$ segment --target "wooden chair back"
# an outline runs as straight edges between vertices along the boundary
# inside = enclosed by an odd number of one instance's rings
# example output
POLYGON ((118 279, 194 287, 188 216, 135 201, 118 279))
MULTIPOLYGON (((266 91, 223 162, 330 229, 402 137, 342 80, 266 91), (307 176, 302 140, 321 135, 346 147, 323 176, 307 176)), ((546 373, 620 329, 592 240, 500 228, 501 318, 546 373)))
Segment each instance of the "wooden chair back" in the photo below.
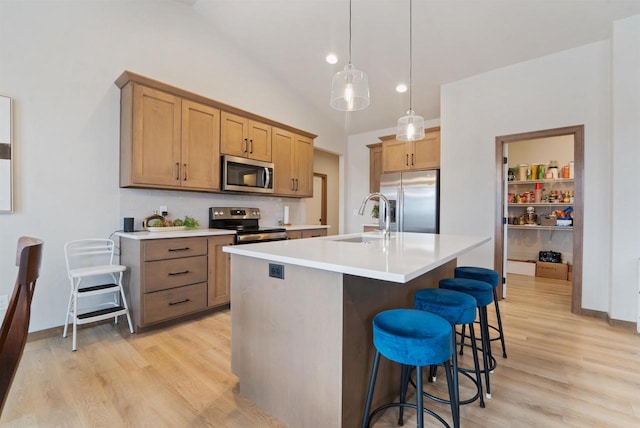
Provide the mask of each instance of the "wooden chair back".
POLYGON ((19 268, 14 290, 2 323, 0 334, 0 416, 3 409, 26 343, 28 333, 32 300, 36 282, 39 276, 41 264, 43 241, 36 238, 22 237, 18 240, 16 264, 19 268))

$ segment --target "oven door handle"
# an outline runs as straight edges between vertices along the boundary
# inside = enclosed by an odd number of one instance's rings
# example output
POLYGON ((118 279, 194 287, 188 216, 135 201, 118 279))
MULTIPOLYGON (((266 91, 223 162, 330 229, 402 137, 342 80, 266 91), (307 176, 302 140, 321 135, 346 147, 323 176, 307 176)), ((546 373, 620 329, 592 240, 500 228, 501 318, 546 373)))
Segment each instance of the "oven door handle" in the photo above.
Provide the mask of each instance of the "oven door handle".
POLYGON ((264 188, 266 189, 270 188, 271 176, 271 174, 268 167, 264 167, 264 188))

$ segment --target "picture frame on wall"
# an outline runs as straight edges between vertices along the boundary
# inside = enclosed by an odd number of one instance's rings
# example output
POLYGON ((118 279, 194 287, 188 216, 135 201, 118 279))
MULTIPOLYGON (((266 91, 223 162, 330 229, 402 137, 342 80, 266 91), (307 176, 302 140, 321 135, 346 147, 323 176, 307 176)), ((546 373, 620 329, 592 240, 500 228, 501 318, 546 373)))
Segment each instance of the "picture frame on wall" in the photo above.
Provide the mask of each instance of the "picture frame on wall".
POLYGON ((13 102, 12 98, 0 95, 0 213, 7 212, 13 212, 13 148, 12 144, 13 102))

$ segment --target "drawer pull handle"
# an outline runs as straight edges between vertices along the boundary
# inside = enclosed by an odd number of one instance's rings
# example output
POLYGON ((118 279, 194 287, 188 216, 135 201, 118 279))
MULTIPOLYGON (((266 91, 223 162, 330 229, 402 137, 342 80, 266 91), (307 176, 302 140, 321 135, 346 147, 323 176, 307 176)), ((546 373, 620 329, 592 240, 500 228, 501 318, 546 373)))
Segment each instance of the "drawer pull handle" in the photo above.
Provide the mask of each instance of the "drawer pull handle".
POLYGON ((169 252, 182 251, 186 251, 190 250, 190 247, 186 247, 182 248, 172 248, 168 249, 169 252))
POLYGON ((171 276, 187 274, 191 271, 188 270, 184 270, 186 271, 176 272, 171 272, 167 275, 171 276))
POLYGON ((171 306, 186 303, 190 301, 191 299, 188 298, 183 300, 175 302, 169 302, 170 307, 171 306))

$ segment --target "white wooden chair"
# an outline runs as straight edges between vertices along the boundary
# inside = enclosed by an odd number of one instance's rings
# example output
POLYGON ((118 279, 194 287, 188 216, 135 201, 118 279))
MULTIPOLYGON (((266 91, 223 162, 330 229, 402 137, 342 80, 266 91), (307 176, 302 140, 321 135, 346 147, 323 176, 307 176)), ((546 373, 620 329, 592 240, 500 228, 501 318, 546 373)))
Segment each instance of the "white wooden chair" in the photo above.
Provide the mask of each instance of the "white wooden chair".
POLYGON ((114 249, 115 245, 111 239, 86 239, 82 240, 71 241, 65 244, 65 255, 67 270, 71 288, 66 319, 64 328, 63 337, 67 337, 68 322, 73 322, 73 331, 72 350, 76 351, 76 339, 77 325, 99 321, 114 317, 116 324, 120 315, 126 315, 130 331, 134 332, 122 283, 123 274, 127 266, 113 264, 114 249), (108 298, 110 293, 112 299, 108 298), (88 284, 83 284, 84 280, 88 284), (81 306, 81 301, 85 303, 81 306))

